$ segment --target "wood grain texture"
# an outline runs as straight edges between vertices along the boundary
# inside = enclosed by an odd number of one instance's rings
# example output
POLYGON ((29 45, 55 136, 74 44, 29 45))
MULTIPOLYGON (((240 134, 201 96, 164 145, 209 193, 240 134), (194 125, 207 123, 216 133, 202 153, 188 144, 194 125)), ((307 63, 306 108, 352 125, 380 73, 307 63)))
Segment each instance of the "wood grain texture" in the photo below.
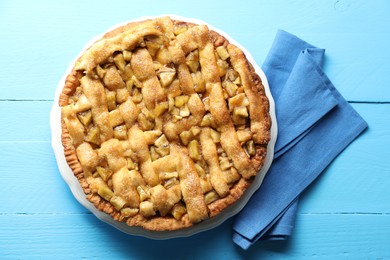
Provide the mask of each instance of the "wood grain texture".
POLYGON ((0 237, 0 252, 3 259, 35 258, 42 259, 82 259, 156 259, 220 259, 309 259, 313 258, 340 259, 385 259, 390 257, 388 249, 390 228, 390 215, 366 215, 358 214, 354 215, 332 214, 317 215, 309 214, 299 214, 297 222, 297 228, 290 240, 257 243, 247 251, 243 251, 233 244, 231 240, 232 232, 232 221, 229 220, 214 230, 198 234, 188 238, 159 241, 126 235, 99 221, 91 214, 63 214, 59 215, 47 214, 40 214, 34 215, 0 215, 0 229, 8 235, 0 237))
POLYGON ((0 133, 0 142, 22 142, 26 141, 31 142, 43 141, 48 142, 51 138, 49 116, 53 101, 0 101, 0 118, 1 122, 0 133))
POLYGON ((2 167, 0 169, 0 186, 5 194, 10 194, 12 199, 8 196, 0 196, 1 213, 29 214, 62 213, 84 213, 89 212, 79 204, 62 178, 58 170, 50 142, 22 142, 14 143, 8 142, 0 143, 0 155, 2 167))

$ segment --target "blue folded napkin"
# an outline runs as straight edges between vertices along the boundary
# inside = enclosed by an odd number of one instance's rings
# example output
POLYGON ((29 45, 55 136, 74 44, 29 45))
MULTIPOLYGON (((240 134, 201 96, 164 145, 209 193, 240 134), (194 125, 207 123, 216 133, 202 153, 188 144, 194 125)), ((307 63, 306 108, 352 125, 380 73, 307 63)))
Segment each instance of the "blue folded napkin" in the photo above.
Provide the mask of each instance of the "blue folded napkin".
POLYGON ((278 137, 275 147, 274 160, 260 188, 252 197, 245 207, 235 219, 233 241, 245 250, 260 239, 284 239, 290 235, 293 229, 299 194, 311 183, 317 178, 339 153, 343 151, 357 136, 367 128, 367 124, 340 94, 322 70, 321 65, 325 50, 317 48, 296 37, 284 31, 278 31, 275 40, 262 68, 268 79, 270 89, 275 101, 278 127, 278 137))

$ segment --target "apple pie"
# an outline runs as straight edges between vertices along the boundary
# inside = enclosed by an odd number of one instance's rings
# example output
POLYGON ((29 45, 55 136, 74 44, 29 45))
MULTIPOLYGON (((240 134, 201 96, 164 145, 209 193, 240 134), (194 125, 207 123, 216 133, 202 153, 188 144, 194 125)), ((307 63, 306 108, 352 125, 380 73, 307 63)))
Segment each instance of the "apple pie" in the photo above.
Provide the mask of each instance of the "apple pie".
POLYGON ((66 160, 90 202, 117 221, 125 222, 130 226, 139 226, 152 231, 175 230, 190 227, 215 216, 237 201, 251 184, 264 163, 270 138, 271 119, 269 112, 269 102, 260 78, 240 48, 232 44, 223 36, 204 25, 175 20, 167 16, 126 24, 107 33, 87 49, 78 59, 65 81, 59 101, 61 109, 62 141, 66 160))

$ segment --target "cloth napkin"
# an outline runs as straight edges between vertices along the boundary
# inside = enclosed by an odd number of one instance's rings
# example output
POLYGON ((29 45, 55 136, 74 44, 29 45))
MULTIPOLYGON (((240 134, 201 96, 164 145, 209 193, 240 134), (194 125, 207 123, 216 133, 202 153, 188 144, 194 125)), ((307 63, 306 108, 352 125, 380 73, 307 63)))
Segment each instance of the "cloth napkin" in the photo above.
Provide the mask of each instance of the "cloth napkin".
POLYGON ((254 194, 245 207, 235 219, 233 241, 245 250, 260 239, 284 239, 290 235, 293 230, 299 194, 323 172, 326 167, 362 132, 367 128, 367 124, 340 94, 322 70, 321 66, 325 50, 317 48, 291 34, 284 31, 278 31, 274 42, 262 68, 268 79, 271 92, 275 101, 278 130, 278 137, 275 145, 274 160, 258 191, 254 194))

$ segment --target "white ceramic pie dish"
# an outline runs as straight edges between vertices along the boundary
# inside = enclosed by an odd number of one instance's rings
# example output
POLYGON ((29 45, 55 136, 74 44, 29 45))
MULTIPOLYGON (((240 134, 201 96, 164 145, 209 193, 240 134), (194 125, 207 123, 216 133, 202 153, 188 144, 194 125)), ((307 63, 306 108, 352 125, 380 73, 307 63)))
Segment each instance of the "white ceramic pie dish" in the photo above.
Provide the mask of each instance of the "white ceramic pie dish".
POLYGON ((177 15, 165 14, 166 15, 142 17, 129 21, 118 24, 110 28, 105 32, 91 39, 84 47, 79 54, 70 64, 67 70, 61 79, 56 89, 54 101, 50 116, 50 123, 52 135, 52 145, 55 155, 60 173, 70 188, 75 198, 98 218, 103 221, 128 234, 146 237, 154 239, 165 239, 188 236, 214 228, 223 223, 224 221, 238 213, 246 204, 255 191, 260 187, 261 183, 273 160, 274 148, 277 136, 277 129, 274 100, 273 100, 266 77, 249 52, 226 33, 200 20, 182 17, 177 15), (272 123, 271 130, 271 138, 267 148, 267 154, 264 165, 249 188, 245 192, 243 196, 236 203, 224 210, 219 214, 192 227, 180 230, 170 231, 152 231, 146 230, 140 227, 130 227, 125 223, 116 221, 109 215, 99 210, 87 200, 85 195, 77 179, 68 165, 65 158, 63 147, 61 141, 61 109, 58 103, 60 94, 64 85, 66 76, 71 72, 75 62, 87 48, 99 39, 107 32, 131 22, 161 17, 163 16, 169 16, 173 19, 199 24, 205 24, 212 30, 216 31, 227 39, 231 43, 239 47, 245 54, 247 58, 255 68, 256 73, 260 76, 265 89, 265 92, 269 100, 272 123))

